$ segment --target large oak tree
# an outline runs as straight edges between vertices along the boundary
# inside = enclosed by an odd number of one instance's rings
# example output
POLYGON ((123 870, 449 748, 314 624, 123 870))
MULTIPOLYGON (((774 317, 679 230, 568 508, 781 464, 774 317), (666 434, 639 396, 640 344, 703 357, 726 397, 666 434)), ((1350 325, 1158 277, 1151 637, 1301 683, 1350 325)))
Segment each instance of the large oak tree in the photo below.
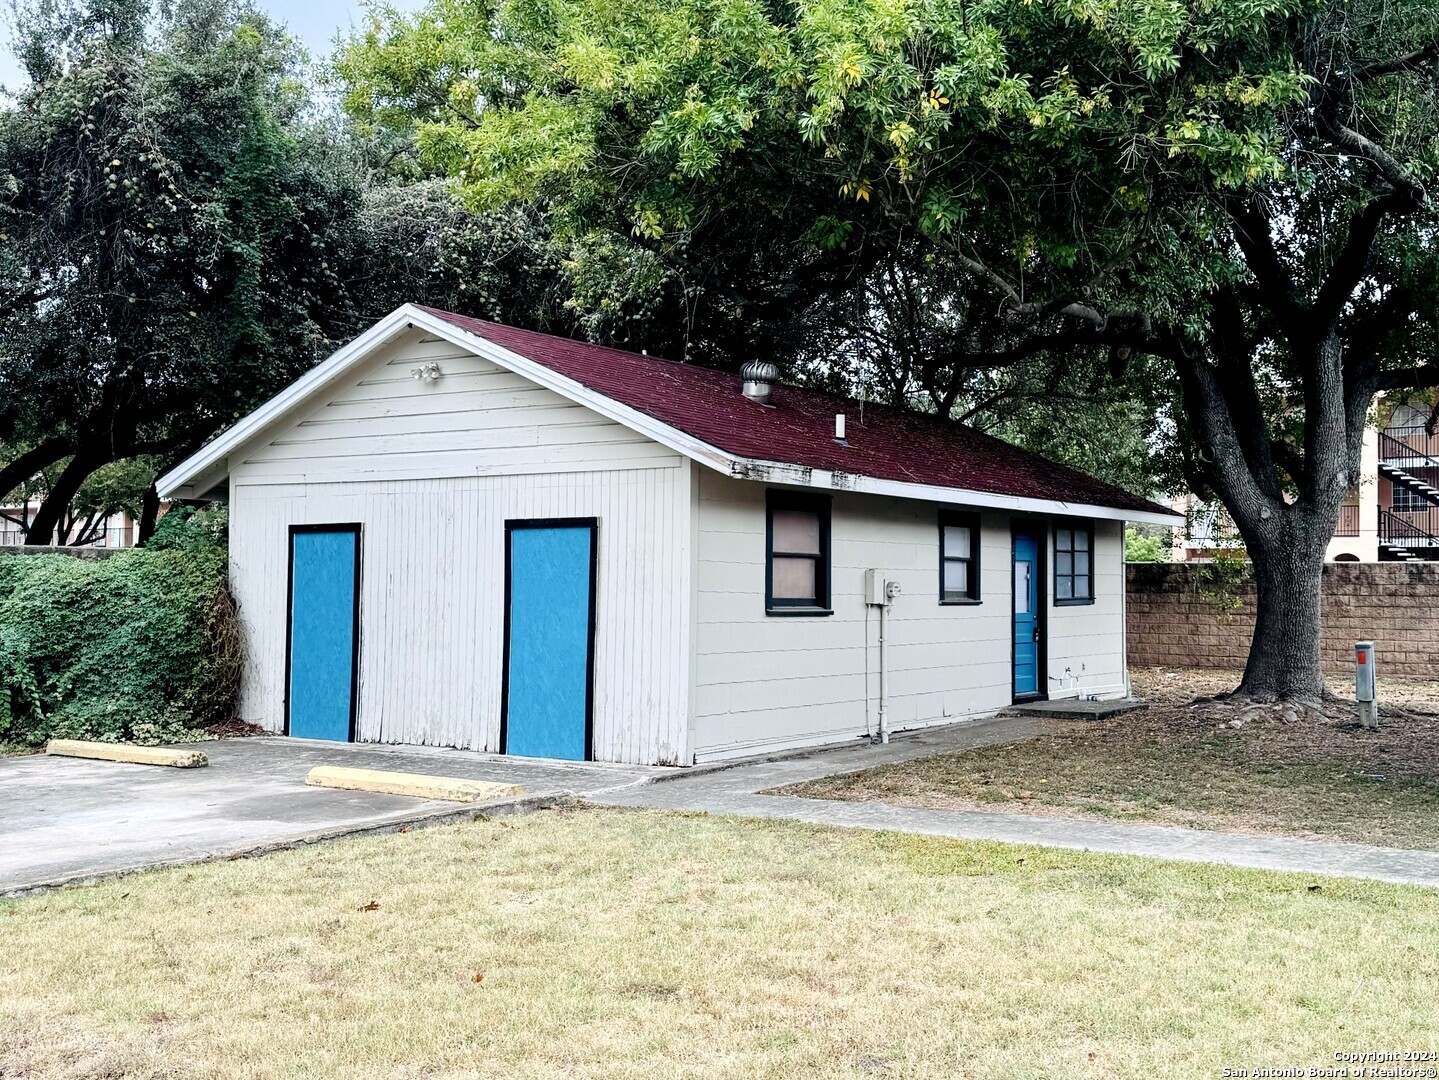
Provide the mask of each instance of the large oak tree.
POLYGON ((1240 693, 1262 699, 1321 696, 1318 642, 1320 572, 1341 501, 1358 478, 1360 438, 1375 392, 1435 383, 1435 256, 1430 177, 1439 160, 1439 7, 1426 0, 815 0, 436 0, 416 17, 379 16, 341 58, 353 114, 413 136, 433 166, 448 169, 476 204, 541 203, 575 236, 625 236, 686 280, 701 302, 750 330, 713 339, 714 350, 785 348, 784 330, 825 297, 850 294, 896 257, 951 287, 944 310, 964 312, 918 358, 941 409, 975 376, 1049 358, 1104 357, 1117 379, 1142 366, 1172 398, 1173 443, 1191 484, 1229 508, 1253 557, 1260 597, 1258 629, 1240 693))

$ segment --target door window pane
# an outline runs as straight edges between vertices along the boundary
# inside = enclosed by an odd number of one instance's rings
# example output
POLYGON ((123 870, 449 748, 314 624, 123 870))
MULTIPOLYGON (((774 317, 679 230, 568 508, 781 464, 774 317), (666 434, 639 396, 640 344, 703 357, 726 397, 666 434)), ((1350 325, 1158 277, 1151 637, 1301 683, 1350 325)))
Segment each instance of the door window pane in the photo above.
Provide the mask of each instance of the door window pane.
POLYGON ((1016 614, 1027 614, 1031 613, 1030 594, 1030 586, 1031 564, 1027 562, 1015 562, 1014 567, 1014 610, 1016 614))

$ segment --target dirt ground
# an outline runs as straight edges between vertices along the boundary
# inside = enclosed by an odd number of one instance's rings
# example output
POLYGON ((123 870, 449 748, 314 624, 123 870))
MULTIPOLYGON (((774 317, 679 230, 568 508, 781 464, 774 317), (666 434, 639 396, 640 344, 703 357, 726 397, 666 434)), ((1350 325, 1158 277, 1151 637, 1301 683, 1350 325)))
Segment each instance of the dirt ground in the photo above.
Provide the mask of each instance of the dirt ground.
MULTIPOLYGON (((1192 668, 1135 668, 1131 670, 1132 693, 1151 702, 1188 703, 1196 698, 1221 694, 1233 690, 1241 679, 1241 671, 1192 668)), ((1423 679, 1388 677, 1380 673, 1377 687, 1380 704, 1415 711, 1439 713, 1439 678, 1423 679)), ((1326 678, 1329 689, 1341 698, 1353 699, 1355 691, 1353 676, 1330 676, 1326 678)))
MULTIPOLYGON (((1319 712, 1279 706, 1246 706, 1202 699, 1233 689, 1239 673, 1189 669, 1143 669, 1132 672, 1134 692, 1152 703, 1148 709, 1104 722, 1057 722, 1052 733, 1022 742, 944 755, 796 785, 786 793, 941 808, 987 809, 1174 824, 1226 831, 1333 839, 1378 845, 1439 850, 1439 681, 1387 679, 1381 683, 1381 726, 1376 732, 1359 726, 1352 705, 1336 703, 1319 712)), ((1334 692, 1352 696, 1352 688, 1335 679, 1334 692)))

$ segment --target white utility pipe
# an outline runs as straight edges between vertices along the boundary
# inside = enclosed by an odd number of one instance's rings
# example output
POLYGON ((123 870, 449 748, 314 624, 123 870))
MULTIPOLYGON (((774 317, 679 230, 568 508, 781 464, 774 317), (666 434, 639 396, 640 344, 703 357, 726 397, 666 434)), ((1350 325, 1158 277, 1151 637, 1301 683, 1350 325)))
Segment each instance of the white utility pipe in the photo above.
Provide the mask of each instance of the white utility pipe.
POLYGON ((878 726, 878 741, 882 744, 889 743, 889 731, 887 722, 886 673, 886 625, 888 606, 888 598, 886 594, 886 603, 879 606, 879 657, 878 726))

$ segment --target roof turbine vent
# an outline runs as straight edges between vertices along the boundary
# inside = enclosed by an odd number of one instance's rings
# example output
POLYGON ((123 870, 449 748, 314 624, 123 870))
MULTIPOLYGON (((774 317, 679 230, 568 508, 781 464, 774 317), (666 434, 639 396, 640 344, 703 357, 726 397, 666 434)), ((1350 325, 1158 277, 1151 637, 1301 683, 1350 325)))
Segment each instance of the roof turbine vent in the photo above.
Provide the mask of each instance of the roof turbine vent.
POLYGON ((742 380, 742 392, 745 397, 760 404, 768 404, 770 397, 773 383, 779 379, 779 366, 767 361, 750 361, 741 366, 740 372, 742 380))

